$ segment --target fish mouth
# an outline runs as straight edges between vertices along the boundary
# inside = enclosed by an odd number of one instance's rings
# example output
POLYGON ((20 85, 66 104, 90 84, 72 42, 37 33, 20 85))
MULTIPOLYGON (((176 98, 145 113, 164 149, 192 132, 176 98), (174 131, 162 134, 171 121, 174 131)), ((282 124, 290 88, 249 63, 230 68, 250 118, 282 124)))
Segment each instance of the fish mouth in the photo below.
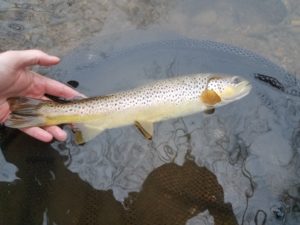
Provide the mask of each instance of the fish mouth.
POLYGON ((223 96, 223 100, 228 101, 238 100, 244 97, 249 94, 252 88, 252 86, 249 81, 245 80, 243 80, 234 86, 230 87, 231 91, 229 92, 233 92, 232 94, 223 96))
POLYGON ((237 97, 238 97, 237 99, 243 98, 244 97, 249 94, 252 88, 252 86, 249 81, 243 80, 245 81, 243 81, 240 83, 239 84, 237 87, 237 92, 238 90, 239 94, 237 97))

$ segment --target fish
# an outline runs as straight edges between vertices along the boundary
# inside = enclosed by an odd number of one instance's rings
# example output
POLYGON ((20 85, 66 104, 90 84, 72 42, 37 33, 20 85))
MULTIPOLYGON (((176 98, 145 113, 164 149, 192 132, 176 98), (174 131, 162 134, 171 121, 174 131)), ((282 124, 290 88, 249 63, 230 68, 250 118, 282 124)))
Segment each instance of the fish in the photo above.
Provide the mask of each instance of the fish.
POLYGON ((154 134, 154 123, 166 120, 185 116, 200 112, 213 113, 215 108, 222 106, 240 99, 247 95, 250 91, 252 86, 249 81, 239 76, 223 74, 203 73, 199 73, 160 80, 131 89, 103 96, 99 96, 72 100, 64 103, 25 97, 12 97, 7 99, 9 104, 11 113, 5 123, 5 126, 18 129, 39 126, 39 127, 63 124, 73 124, 75 127, 75 142, 79 145, 90 140, 105 130, 130 125, 135 125, 145 138, 151 140, 154 134))

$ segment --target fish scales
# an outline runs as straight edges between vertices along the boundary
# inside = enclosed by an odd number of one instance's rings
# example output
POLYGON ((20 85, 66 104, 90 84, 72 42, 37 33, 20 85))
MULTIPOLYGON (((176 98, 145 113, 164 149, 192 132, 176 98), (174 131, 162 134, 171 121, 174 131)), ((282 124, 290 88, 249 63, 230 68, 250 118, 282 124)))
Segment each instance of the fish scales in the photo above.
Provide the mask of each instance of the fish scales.
POLYGON ((149 85, 146 85, 132 90, 120 92, 109 96, 103 96, 91 98, 88 100, 83 99, 61 105, 62 108, 57 108, 55 103, 50 105, 53 107, 46 107, 42 108, 42 112, 56 114, 67 113, 89 114, 91 115, 99 113, 107 113, 126 110, 127 109, 156 106, 165 103, 179 105, 188 101, 195 101, 199 100, 199 95, 206 87, 206 85, 209 75, 202 77, 185 76, 172 80, 166 80, 158 81, 149 85))

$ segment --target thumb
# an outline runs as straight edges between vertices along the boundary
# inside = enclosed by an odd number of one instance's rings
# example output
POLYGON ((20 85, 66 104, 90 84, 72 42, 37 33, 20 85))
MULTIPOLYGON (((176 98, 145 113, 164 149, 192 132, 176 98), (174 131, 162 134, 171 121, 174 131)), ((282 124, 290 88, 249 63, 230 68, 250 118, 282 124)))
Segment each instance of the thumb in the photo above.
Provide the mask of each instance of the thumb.
POLYGON ((9 51, 3 54, 6 54, 7 59, 11 59, 10 63, 11 62, 15 62, 13 66, 18 68, 23 67, 38 65, 47 66, 54 65, 58 63, 59 63, 60 59, 58 57, 49 55, 39 50, 23 50, 19 51, 9 51))

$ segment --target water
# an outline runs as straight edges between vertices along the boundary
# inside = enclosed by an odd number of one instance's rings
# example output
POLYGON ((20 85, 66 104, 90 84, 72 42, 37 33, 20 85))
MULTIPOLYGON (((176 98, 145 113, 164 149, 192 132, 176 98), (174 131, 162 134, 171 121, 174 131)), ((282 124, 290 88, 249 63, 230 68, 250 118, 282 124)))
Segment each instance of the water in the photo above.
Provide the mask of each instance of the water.
POLYGON ((7 130, 1 135, 0 188, 0 224, 204 224, 237 224, 299 224, 299 216, 299 142, 300 83, 296 78, 300 67, 295 63, 299 53, 299 7, 296 1, 227 1, 197 1, 189 0, 184 3, 165 1, 120 1, 104 2, 88 1, 84 3, 73 1, 62 2, 57 1, 48 5, 33 1, 29 3, 2 3, 2 30, 1 49, 8 49, 12 46, 22 48, 38 47, 63 56, 62 64, 54 68, 39 70, 49 76, 64 82, 75 80, 79 82, 78 90, 88 95, 103 95, 158 79, 196 72, 222 72, 240 75, 250 80, 254 87, 250 95, 240 101, 219 109, 211 116, 200 114, 159 123, 155 125, 155 135, 152 142, 145 141, 132 126, 106 131, 94 140, 82 146, 76 146, 71 135, 66 143, 43 144, 19 133, 7 130), (273 82, 263 82, 256 73, 272 76, 273 82), (21 23, 19 18, 25 18, 24 29, 18 28, 21 23), (218 42, 232 43, 242 48, 218 42), (50 30, 39 24, 50 25, 50 30), (90 13, 90 9, 103 13, 90 13), (25 39, 30 35, 38 38, 25 39), (262 57, 254 52, 267 56, 262 57))

